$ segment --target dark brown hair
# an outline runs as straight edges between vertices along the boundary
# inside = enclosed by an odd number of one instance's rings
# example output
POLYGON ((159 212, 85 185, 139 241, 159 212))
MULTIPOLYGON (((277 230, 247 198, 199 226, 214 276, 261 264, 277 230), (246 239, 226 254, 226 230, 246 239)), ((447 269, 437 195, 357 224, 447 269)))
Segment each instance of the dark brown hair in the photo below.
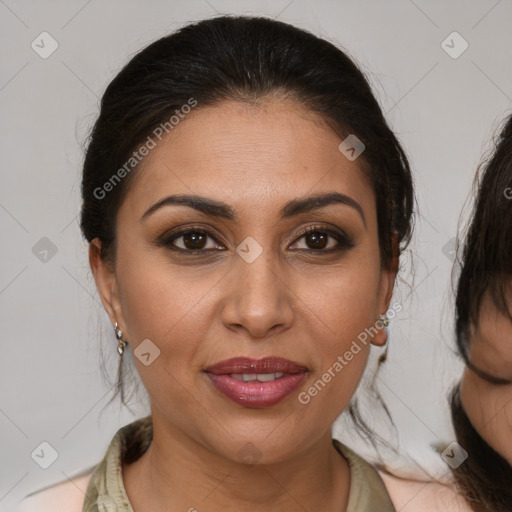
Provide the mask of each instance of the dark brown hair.
POLYGON ((511 284, 512 280, 512 115, 506 121, 495 142, 494 152, 486 163, 482 164, 475 178, 474 187, 477 194, 476 202, 465 240, 460 263, 461 268, 456 291, 456 316, 455 323, 457 347, 466 364, 482 377, 497 384, 506 384, 512 382, 500 377, 488 375, 469 360, 470 334, 471 328, 477 326, 480 307, 484 294, 489 293, 494 304, 498 310, 512 320, 511 284))
POLYGON ((456 386, 450 396, 452 422, 456 432, 457 441, 468 453, 468 458, 460 465, 452 471, 459 491, 465 498, 475 512, 510 512, 512 508, 512 492, 511 488, 512 476, 512 469, 506 460, 491 447, 486 442, 475 429, 464 411, 460 397, 460 388, 456 386))
MULTIPOLYGON (((512 262, 512 115, 506 121, 495 143, 494 151, 488 161, 481 165, 475 179, 477 197, 472 216, 464 243, 461 260, 461 268, 456 291, 456 340, 458 351, 468 367, 480 377, 496 385, 503 385, 512 383, 503 376, 490 375, 478 367, 478 362, 470 361, 468 353, 471 342, 471 328, 478 325, 480 308, 484 294, 488 293, 497 309, 512 320, 511 304, 512 262)), ((510 512, 512 508, 512 469, 506 460, 490 447, 471 424, 462 406, 459 386, 455 386, 450 396, 452 420, 458 442, 469 454, 465 462, 452 471, 459 489, 476 512, 510 512)))

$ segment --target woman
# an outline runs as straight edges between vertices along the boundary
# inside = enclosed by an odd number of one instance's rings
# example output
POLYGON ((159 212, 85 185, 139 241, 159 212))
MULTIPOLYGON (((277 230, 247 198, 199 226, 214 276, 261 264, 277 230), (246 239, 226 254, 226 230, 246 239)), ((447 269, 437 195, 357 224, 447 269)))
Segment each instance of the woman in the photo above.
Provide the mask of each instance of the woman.
MULTIPOLYGON (((82 482, 86 491, 66 511, 293 510, 392 512, 415 487, 404 487, 401 481, 383 476, 348 447, 331 438, 332 424, 350 402, 365 368, 371 346, 386 344, 387 311, 396 311, 391 299, 401 252, 410 240, 414 190, 407 157, 385 120, 364 76, 346 55, 331 44, 295 27, 265 18, 221 17, 190 25, 150 45, 134 57, 108 86, 90 139, 83 170, 81 228, 89 244, 90 263, 101 299, 115 329, 120 357, 129 349, 151 404, 151 415, 119 429, 101 463, 82 482)), ((410 510, 456 507, 453 497, 423 484, 421 498, 408 498, 410 510)))
POLYGON ((477 198, 464 246, 456 298, 456 337, 459 351, 467 366, 460 386, 455 389, 451 396, 452 417, 458 441, 469 453, 467 461, 453 471, 460 489, 476 511, 504 512, 512 510, 512 259, 512 116, 509 116, 499 136, 493 154, 476 178, 477 198))

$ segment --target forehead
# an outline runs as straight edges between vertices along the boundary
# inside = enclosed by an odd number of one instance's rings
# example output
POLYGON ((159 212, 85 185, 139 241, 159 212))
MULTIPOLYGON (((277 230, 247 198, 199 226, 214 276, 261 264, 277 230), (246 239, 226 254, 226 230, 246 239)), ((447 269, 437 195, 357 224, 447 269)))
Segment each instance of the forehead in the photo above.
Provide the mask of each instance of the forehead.
POLYGON ((291 198, 334 190, 351 196, 365 209, 373 209, 373 193, 360 158, 351 162, 337 148, 343 139, 317 114, 290 100, 273 98, 255 105, 229 101, 210 107, 197 107, 176 126, 145 158, 131 184, 126 198, 133 210, 142 211, 166 195, 181 193, 207 196, 231 203, 236 210, 258 207, 278 208, 291 198))

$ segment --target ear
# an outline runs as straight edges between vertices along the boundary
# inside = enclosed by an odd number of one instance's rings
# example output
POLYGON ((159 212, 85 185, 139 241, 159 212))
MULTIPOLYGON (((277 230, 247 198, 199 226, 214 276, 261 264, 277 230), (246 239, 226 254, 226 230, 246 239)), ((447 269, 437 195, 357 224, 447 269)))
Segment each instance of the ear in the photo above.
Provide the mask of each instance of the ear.
POLYGON ((119 292, 115 272, 111 263, 107 262, 102 256, 102 245, 100 239, 96 238, 89 243, 89 262, 95 281, 98 292, 103 305, 110 319, 112 326, 117 322, 120 328, 124 333, 126 327, 119 298, 119 292))
MULTIPOLYGON (((393 231, 392 238, 392 257, 387 269, 382 266, 379 287, 377 305, 378 309, 377 314, 377 320, 380 320, 380 315, 384 314, 388 311, 393 293, 395 280, 398 269, 399 258, 398 243, 398 234, 393 231)), ((380 321, 378 324, 379 326, 378 333, 373 336, 371 343, 376 346, 384 346, 387 340, 387 333, 385 328, 380 321)))

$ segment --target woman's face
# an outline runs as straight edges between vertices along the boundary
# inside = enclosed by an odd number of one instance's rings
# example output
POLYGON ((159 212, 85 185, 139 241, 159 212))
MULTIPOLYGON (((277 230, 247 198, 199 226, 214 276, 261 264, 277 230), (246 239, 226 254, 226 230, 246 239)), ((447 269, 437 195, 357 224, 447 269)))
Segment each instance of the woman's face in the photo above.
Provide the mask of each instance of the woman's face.
MULTIPOLYGON (((512 423, 512 384, 504 385, 498 385, 489 382, 477 376, 473 371, 466 369, 463 376, 461 387, 461 395, 465 410, 472 424, 486 442, 512 465, 512 447, 510 441, 510 430, 512 423)), ((476 367, 493 376, 508 380, 512 380, 512 322, 509 317, 499 310, 495 304, 488 290, 483 296, 478 315, 478 325, 471 328, 471 341, 469 353, 469 359, 476 367)))
POLYGON ((102 298, 113 323, 117 320, 130 346, 139 375, 151 399, 153 420, 224 457, 239 461, 245 450, 257 450, 261 463, 285 460, 299 446, 304 449, 330 434, 332 423, 350 401, 364 370, 371 342, 382 345, 386 336, 380 329, 372 341, 364 329, 373 327, 388 307, 395 273, 381 269, 374 193, 361 168, 361 158, 351 161, 337 148, 342 140, 315 115, 289 100, 272 99, 256 107, 229 101, 214 107, 198 107, 146 156, 128 191, 117 217, 117 246, 114 270, 99 259, 95 244, 91 245, 91 263, 102 298), (235 358, 281 358, 288 361, 267 361, 268 366, 226 361, 235 358), (198 197, 194 205, 175 204, 165 198, 184 195, 198 197), (335 193, 341 202, 310 201, 312 197, 335 193), (314 227, 319 231, 304 235, 304 229, 314 227))

